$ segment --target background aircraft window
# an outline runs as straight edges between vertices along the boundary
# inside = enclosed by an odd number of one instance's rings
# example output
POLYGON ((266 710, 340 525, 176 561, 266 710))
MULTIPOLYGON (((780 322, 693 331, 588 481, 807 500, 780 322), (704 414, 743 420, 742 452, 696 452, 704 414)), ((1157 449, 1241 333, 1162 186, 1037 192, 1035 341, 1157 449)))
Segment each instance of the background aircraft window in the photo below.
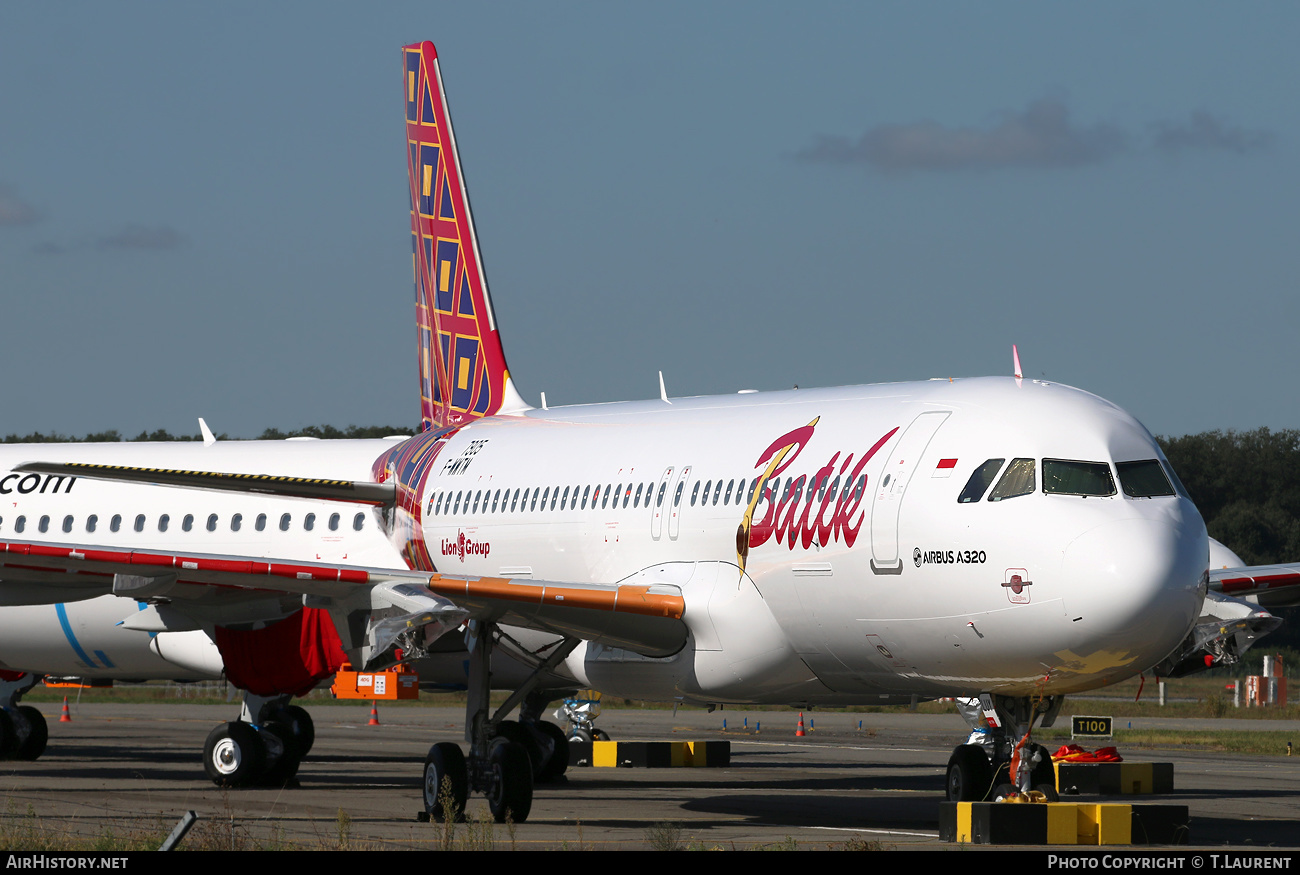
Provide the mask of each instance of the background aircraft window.
POLYGON ((1066 494, 1084 496, 1109 496, 1117 494, 1110 467, 1108 463, 1066 460, 1043 459, 1043 492, 1051 494, 1066 494))
POLYGON ((62 528, 65 533, 71 533, 73 526, 73 517, 70 515, 66 515, 63 521, 62 528))
POLYGON ((696 505, 700 490, 701 482, 697 480, 694 485, 691 497, 691 501, 690 503, 692 507, 696 505))
POLYGON ((1004 462, 1005 458, 995 458, 986 461, 976 468, 970 477, 958 498, 958 503, 967 503, 978 502, 996 477, 1004 462))
POLYGON ((720 480, 716 482, 712 499, 712 504, 717 506, 723 487, 723 482, 720 480))
MULTIPOLYGON (((724 495, 724 504, 730 504, 733 490, 735 483, 734 479, 728 482, 724 495)), ((739 496, 739 492, 737 492, 737 497, 739 496)))
MULTIPOLYGON (((143 532, 146 519, 145 515, 140 514, 136 516, 134 524, 134 530, 137 532, 143 532)), ((42 531, 44 531, 43 527, 48 518, 44 517, 42 519, 42 531)))
POLYGON ((279 526, 280 530, 285 532, 289 531, 291 524, 291 513, 283 513, 280 519, 279 526))
POLYGON ((93 514, 86 519, 86 531, 92 533, 96 531, 98 520, 97 515, 93 514))
POLYGON ((623 496, 623 507, 627 508, 632 496, 632 485, 630 482, 627 486, 623 496))
MULTIPOLYGON (((516 487, 512 497, 510 510, 513 512, 517 510, 520 496, 520 490, 516 487)), ((525 502, 526 504, 526 497, 525 502)))
POLYGON ((707 505, 712 488, 712 479, 706 481, 703 491, 702 505, 707 505))
POLYGON ((1031 458, 1015 458, 1009 465, 989 496, 988 501, 998 501, 1033 493, 1035 486, 1035 460, 1031 458))
MULTIPOLYGON (((440 492, 436 494, 436 498, 432 505, 433 515, 437 516, 441 514, 443 498, 444 498, 444 494, 440 492)), ((448 507, 450 507, 450 502, 448 502, 448 507)))
POLYGON ((677 507, 680 506, 685 484, 684 482, 679 482, 674 496, 673 507, 677 507))
POLYGON ((188 532, 192 530, 194 520, 194 516, 191 514, 187 514, 183 517, 182 524, 182 529, 184 532, 188 532))
POLYGON ((206 526, 207 531, 212 532, 216 532, 218 521, 218 515, 214 513, 209 515, 207 519, 206 526))
MULTIPOLYGON (((111 518, 110 527, 111 532, 115 533, 119 531, 122 523, 122 518, 120 514, 116 514, 111 518)), ((20 526, 23 519, 24 518, 20 517, 20 526)), ((19 528, 20 532, 23 529, 19 528)))
POLYGON ((337 513, 332 513, 329 519, 328 526, 330 531, 337 531, 339 528, 341 518, 340 514, 336 512, 337 513))
POLYGON ((238 513, 232 514, 230 525, 232 531, 236 532, 240 531, 242 524, 242 514, 238 513))
MULTIPOLYGON (((493 496, 491 508, 492 512, 496 512, 499 504, 501 491, 498 488, 493 496)), ((487 512, 486 501, 483 509, 487 512)))
POLYGON ((168 514, 161 514, 158 520, 158 532, 166 532, 169 526, 170 518, 168 514))
POLYGON ((556 511, 557 501, 560 495, 559 488, 557 485, 551 492, 550 507, 550 511, 556 511))
MULTIPOLYGON (((24 532, 26 521, 25 516, 20 515, 15 522, 15 530, 18 534, 24 532)), ((115 517, 115 519, 120 521, 120 517, 115 517)))
POLYGON ((481 490, 476 491, 473 499, 472 512, 476 514, 478 510, 479 505, 482 494, 481 490))
POLYGON ((1131 497, 1173 496, 1175 492, 1159 461, 1151 460, 1115 463, 1124 494, 1131 497))
POLYGON ((452 511, 453 514, 458 514, 460 510, 462 496, 462 492, 458 491, 455 498, 455 502, 452 511))
POLYGON ((567 510, 569 494, 572 488, 566 486, 560 502, 560 511, 567 510))
MULTIPOLYGON (((581 502, 581 509, 586 510, 588 498, 590 494, 590 485, 584 491, 581 502)), ((594 501, 593 506, 594 508, 594 501)))
POLYGON ((304 518, 304 530, 309 531, 313 531, 316 517, 315 513, 308 513, 304 518))
POLYGON ((666 493, 667 485, 666 481, 660 485, 656 501, 656 507, 661 507, 666 493))
POLYGON ((609 498, 611 490, 611 485, 607 484, 604 491, 601 505, 602 509, 608 507, 609 498))
POLYGON ((360 531, 363 529, 365 518, 364 512, 359 512, 354 516, 353 527, 355 531, 360 531))
POLYGON ((260 513, 255 520, 255 530, 260 532, 265 530, 267 519, 267 515, 264 513, 260 513))

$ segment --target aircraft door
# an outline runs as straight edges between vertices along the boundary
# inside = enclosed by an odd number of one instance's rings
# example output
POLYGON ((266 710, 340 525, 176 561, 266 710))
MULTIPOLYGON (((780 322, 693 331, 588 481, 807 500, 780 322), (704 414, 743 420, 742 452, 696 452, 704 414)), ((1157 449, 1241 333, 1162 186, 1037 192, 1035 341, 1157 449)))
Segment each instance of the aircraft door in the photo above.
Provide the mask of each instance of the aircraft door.
POLYGON ((951 411, 931 411, 917 415, 895 446, 881 473, 871 517, 872 551, 871 570, 877 574, 901 574, 903 565, 898 544, 898 522, 906 488, 915 471, 920 458, 934 435, 949 415, 951 411))
POLYGON ((685 466, 682 471, 675 486, 673 486, 671 495, 672 503, 669 512, 669 538, 675 541, 678 537, 680 524, 680 516, 683 504, 684 493, 692 466, 685 466))
POLYGON ((655 489, 654 493, 650 498, 652 509, 652 536, 654 540, 660 540, 662 532, 663 513, 665 509, 665 504, 671 500, 671 496, 667 494, 674 469, 670 467, 665 470, 655 489))

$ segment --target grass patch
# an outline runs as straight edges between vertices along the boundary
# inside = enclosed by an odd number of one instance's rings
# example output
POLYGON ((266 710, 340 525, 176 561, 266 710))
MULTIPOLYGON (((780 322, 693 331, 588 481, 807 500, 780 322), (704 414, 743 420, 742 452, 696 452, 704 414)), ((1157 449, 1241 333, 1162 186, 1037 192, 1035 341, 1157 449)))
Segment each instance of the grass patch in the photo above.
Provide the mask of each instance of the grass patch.
MULTIPOLYGON (((1139 749, 1152 750, 1156 749, 1219 752, 1283 757, 1287 756, 1287 742, 1300 742, 1300 734, 1274 730, 1208 730, 1200 731, 1169 729, 1116 729, 1114 738, 1108 741, 1081 742, 1085 747, 1092 748, 1110 745, 1118 747, 1122 754, 1128 750, 1139 749)), ((1070 729, 1053 728, 1046 730, 1035 730, 1033 738, 1052 750, 1061 745, 1070 743, 1070 729)), ((1294 752, 1300 756, 1300 747, 1294 752)))

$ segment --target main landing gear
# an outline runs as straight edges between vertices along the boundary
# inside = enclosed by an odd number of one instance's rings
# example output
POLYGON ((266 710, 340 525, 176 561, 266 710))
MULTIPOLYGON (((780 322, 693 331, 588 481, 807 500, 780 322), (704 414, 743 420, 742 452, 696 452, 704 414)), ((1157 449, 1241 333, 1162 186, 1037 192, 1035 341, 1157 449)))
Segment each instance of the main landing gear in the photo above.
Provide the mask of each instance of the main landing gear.
POLYGON ((301 762, 314 744, 314 726, 307 710, 289 703, 290 696, 259 697, 245 691, 240 719, 219 725, 208 734, 203 753, 205 771, 217 786, 234 788, 255 785, 281 786, 293 779, 301 762))
POLYGON ((568 765, 568 742, 560 728, 539 718, 551 696, 538 688, 543 678, 577 646, 579 639, 567 638, 557 642, 544 657, 539 659, 527 681, 490 715, 491 653, 498 637, 505 634, 494 623, 471 622, 467 642, 469 646, 469 694, 466 713, 466 740, 470 746, 467 754, 456 744, 445 742, 431 746, 424 764, 424 802, 426 815, 433 820, 454 820, 462 817, 470 792, 483 793, 495 822, 525 822, 531 810, 534 783, 560 779, 568 765), (501 719, 518 706, 521 712, 519 721, 501 719))
POLYGON ((1034 699, 983 694, 977 699, 956 699, 959 711, 973 729, 968 742, 956 748, 950 758, 946 775, 946 796, 949 801, 982 801, 1032 790, 1040 792, 1052 802, 1057 798, 1055 775, 1050 754, 1045 747, 1024 741, 1035 721, 1041 718, 1041 727, 1051 727, 1065 698, 1061 696, 1034 699), (988 728, 981 726, 980 716, 987 718, 988 728))
POLYGON ((0 681, 0 759, 23 760, 36 760, 44 753, 48 739, 48 728, 43 716, 35 707, 18 705, 22 696, 38 682, 40 676, 29 673, 25 673, 16 679, 0 681))

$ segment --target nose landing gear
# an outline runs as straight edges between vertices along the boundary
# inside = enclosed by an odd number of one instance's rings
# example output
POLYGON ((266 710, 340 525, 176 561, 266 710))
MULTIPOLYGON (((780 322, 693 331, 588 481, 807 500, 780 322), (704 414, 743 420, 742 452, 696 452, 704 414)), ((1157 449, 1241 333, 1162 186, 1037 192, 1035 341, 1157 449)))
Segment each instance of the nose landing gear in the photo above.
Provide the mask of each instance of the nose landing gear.
POLYGON ((954 750, 947 767, 945 788, 948 801, 981 801, 1038 792, 1048 801, 1057 801, 1055 774, 1050 753, 1045 747, 1029 742, 1029 734, 1036 719, 1045 728, 1052 725, 1065 698, 1060 696, 1038 698, 998 696, 983 694, 978 698, 956 700, 959 711, 973 729, 968 741, 954 750))

